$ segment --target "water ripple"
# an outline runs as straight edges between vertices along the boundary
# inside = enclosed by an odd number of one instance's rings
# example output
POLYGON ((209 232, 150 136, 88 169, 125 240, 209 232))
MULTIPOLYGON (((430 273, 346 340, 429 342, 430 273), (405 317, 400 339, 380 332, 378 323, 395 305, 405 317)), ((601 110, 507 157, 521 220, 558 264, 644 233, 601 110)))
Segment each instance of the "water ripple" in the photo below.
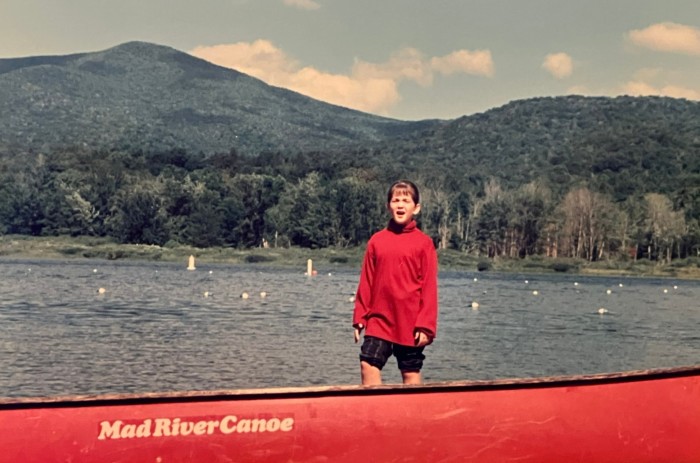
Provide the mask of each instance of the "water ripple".
MULTIPOLYGON (((350 322, 358 272, 319 269, 319 275, 308 279, 301 270, 259 269, 253 266, 201 265, 193 272, 173 263, 3 261, 0 271, 0 396, 23 396, 259 387, 357 383, 358 379, 358 345, 353 343, 350 322)), ((700 353, 699 283, 652 279, 486 274, 467 272, 442 272, 440 276, 440 324, 438 340, 426 350, 426 381, 591 373, 696 363, 700 353)), ((383 371, 387 382, 398 382, 401 378, 392 360, 383 371)))

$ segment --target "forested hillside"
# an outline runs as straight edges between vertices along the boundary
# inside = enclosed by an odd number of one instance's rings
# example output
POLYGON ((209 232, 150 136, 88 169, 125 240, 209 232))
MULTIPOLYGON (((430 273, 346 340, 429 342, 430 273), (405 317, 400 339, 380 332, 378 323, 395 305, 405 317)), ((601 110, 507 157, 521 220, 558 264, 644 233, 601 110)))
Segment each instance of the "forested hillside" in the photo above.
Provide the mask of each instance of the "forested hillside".
POLYGON ((441 129, 384 143, 343 149, 307 151, 267 151, 255 156, 242 156, 234 150, 209 156, 177 150, 159 152, 93 151, 83 148, 4 156, 0 178, 0 224, 2 232, 38 235, 60 234, 110 236, 121 242, 154 244, 183 243, 198 246, 287 246, 320 247, 361 245, 385 223, 384 189, 395 178, 410 177, 422 187, 421 225, 440 248, 455 248, 474 255, 494 257, 575 257, 589 260, 641 258, 667 262, 676 258, 697 258, 700 248, 700 132, 697 127, 699 105, 680 100, 649 98, 565 98, 522 100, 486 113, 454 120, 441 129))
POLYGON ((235 149, 242 154, 256 154, 265 150, 326 149, 354 142, 370 142, 439 123, 437 121, 407 122, 380 117, 324 103, 285 89, 270 86, 257 79, 231 69, 223 68, 171 48, 142 42, 131 42, 100 52, 58 56, 0 59, 0 150, 5 152, 81 146, 94 150, 114 150, 154 152, 175 149, 206 155, 235 149))
POLYGON ((385 224, 384 190, 391 181, 406 176, 423 187, 421 225, 440 248, 455 248, 474 255, 497 257, 573 257, 591 260, 644 258, 654 261, 700 257, 700 104, 684 100, 652 97, 589 98, 574 96, 516 101, 489 111, 449 121, 396 121, 333 106, 264 83, 235 71, 221 68, 166 47, 134 42, 98 53, 0 60, 0 234, 109 236, 120 242, 165 245, 178 242, 203 247, 303 246, 307 247, 358 246, 385 224))
POLYGON ((404 142, 387 144, 384 151, 392 156, 401 156, 415 163, 428 157, 437 170, 455 171, 485 178, 497 175, 505 185, 512 187, 537 180, 546 180, 549 186, 561 192, 576 184, 585 183, 598 191, 612 195, 617 202, 633 194, 654 191, 668 193, 680 187, 697 187, 700 183, 700 104, 684 100, 650 97, 587 98, 571 96, 555 98, 540 98, 518 101, 482 114, 464 117, 409 138, 404 142))

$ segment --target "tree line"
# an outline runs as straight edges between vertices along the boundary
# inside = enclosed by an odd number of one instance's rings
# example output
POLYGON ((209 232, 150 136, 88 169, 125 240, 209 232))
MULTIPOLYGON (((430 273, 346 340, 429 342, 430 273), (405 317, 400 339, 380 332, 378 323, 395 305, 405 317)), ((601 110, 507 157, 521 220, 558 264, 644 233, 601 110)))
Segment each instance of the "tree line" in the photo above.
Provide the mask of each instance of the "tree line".
POLYGON ((408 176, 421 187, 422 209, 418 223, 440 249, 456 249, 474 256, 517 258, 529 256, 582 258, 591 261, 610 259, 647 259, 660 262, 700 255, 700 192, 683 187, 672 194, 637 190, 621 199, 594 184, 574 183, 563 189, 559 183, 554 189, 546 177, 513 187, 495 176, 469 176, 464 172, 438 169, 427 164, 409 165, 385 154, 359 149, 342 157, 323 152, 286 154, 277 152, 248 157, 232 152, 212 156, 192 155, 180 150, 152 154, 76 149, 0 156, 0 233, 41 236, 60 235, 110 237, 119 242, 162 245, 185 244, 200 247, 224 246, 237 248, 298 246, 312 248, 360 246, 387 223, 386 188, 395 179, 408 176))

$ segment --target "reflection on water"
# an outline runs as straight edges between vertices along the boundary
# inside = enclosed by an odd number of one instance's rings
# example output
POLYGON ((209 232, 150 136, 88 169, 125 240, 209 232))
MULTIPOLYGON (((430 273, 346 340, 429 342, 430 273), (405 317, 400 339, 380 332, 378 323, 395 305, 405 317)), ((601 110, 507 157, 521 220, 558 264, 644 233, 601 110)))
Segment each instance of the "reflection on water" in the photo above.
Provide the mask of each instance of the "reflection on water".
MULTIPOLYGON (((195 271, 186 271, 186 265, 158 263, 129 263, 97 261, 4 261, 0 265, 0 396, 25 396, 292 386, 357 383, 359 379, 358 346, 353 343, 350 323, 358 271, 319 268, 319 275, 309 279, 302 269, 274 269, 199 263, 195 271)), ((440 272, 440 316, 438 340, 428 348, 424 376, 427 381, 435 381, 591 373, 695 364, 700 362, 700 282, 653 279, 487 274, 467 272, 440 272), (472 300, 480 304, 472 310, 472 300)), ((400 376, 392 360, 383 371, 386 382, 400 382, 400 376)))

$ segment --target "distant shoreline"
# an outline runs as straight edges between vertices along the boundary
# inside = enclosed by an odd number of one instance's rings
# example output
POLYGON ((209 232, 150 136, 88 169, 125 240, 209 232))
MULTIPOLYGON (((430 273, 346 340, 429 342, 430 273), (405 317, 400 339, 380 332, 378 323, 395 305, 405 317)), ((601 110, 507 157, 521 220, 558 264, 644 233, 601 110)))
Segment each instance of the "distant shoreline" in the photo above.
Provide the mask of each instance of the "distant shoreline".
MULTIPOLYGON (((258 266, 295 267, 306 269, 307 259, 312 259, 314 268, 324 271, 333 268, 355 269, 359 272, 364 251, 363 247, 314 249, 298 248, 263 248, 239 249, 218 247, 212 248, 196 248, 182 245, 166 246, 123 244, 116 243, 107 238, 89 237, 35 237, 20 235, 0 235, 0 263, 5 258, 28 259, 99 259, 119 261, 182 262, 185 266, 191 254, 199 263, 222 263, 258 266)), ((523 259, 487 259, 470 256, 458 251, 439 251, 440 269, 446 270, 478 272, 529 273, 553 273, 596 276, 627 276, 700 280, 700 266, 695 262, 673 262, 669 265, 659 265, 649 261, 605 262, 590 262, 578 260, 535 257, 523 259)))

